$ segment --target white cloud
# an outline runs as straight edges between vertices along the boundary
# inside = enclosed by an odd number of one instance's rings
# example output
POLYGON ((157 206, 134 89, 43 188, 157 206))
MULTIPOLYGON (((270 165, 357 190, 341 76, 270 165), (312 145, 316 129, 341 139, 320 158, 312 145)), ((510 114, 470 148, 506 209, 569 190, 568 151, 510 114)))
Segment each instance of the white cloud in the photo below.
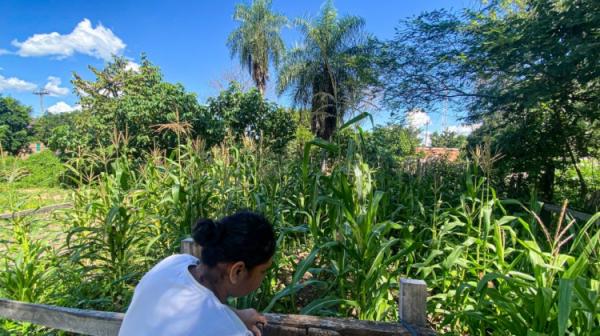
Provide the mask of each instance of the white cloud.
POLYGON ((48 77, 48 82, 44 87, 44 89, 48 91, 51 97, 52 96, 63 96, 68 94, 69 93, 69 89, 62 87, 60 87, 61 81, 61 79, 57 77, 51 76, 48 77))
POLYGON ((113 54, 120 54, 126 46, 122 40, 118 37, 109 29, 100 24, 93 28, 91 22, 87 19, 83 19, 74 29, 71 33, 63 35, 56 32, 49 33, 35 34, 23 42, 15 40, 11 43, 18 48, 17 54, 24 57, 33 56, 44 56, 51 55, 60 58, 65 58, 71 56, 75 53, 81 53, 105 60, 109 60, 113 54))
POLYGON ((464 125, 456 125, 450 126, 446 129, 450 132, 453 132, 460 135, 468 135, 483 125, 480 123, 476 123, 478 124, 472 124, 468 125, 462 124, 464 125))
POLYGON ((18 78, 14 77, 7 78, 1 75, 0 76, 0 92, 7 90, 20 91, 31 91, 36 89, 37 85, 18 78))
POLYGON ((132 71, 136 73, 139 73, 140 71, 140 65, 137 63, 129 60, 124 69, 127 71, 132 71))
POLYGON ((12 53, 8 50, 0 48, 0 55, 10 54, 12 53))
POLYGON ((410 127, 417 129, 418 129, 426 125, 431 123, 431 119, 428 114, 424 112, 421 110, 416 109, 408 112, 406 118, 410 127))
POLYGON ((59 102, 51 106, 47 109, 48 113, 53 114, 57 114, 76 111, 81 110, 81 106, 76 104, 77 105, 72 106, 62 101, 59 102))

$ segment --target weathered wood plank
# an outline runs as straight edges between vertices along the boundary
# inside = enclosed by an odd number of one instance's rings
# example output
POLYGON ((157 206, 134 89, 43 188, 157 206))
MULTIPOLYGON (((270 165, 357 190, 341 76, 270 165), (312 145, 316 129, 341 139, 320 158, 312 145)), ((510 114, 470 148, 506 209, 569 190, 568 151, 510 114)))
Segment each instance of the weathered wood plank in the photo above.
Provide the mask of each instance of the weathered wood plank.
POLYGON ((427 284, 423 280, 407 279, 402 278, 400 281, 399 308, 399 318, 401 322, 410 324, 412 326, 425 327, 427 322, 426 315, 427 284))
POLYGON ((268 325, 264 327, 262 334, 265 336, 307 336, 307 330, 305 329, 281 326, 272 325, 268 325))
MULTIPOLYGON (((592 216, 591 214, 586 213, 566 208, 568 209, 565 211, 575 219, 583 222, 587 222, 592 216)), ((562 207, 557 205, 547 203, 543 203, 543 209, 547 211, 559 214, 562 212, 562 207)))
POLYGON ((182 254, 189 254, 195 256, 196 258, 200 258, 201 254, 201 246, 195 243, 193 239, 194 238, 187 238, 181 241, 181 243, 180 250, 182 254))
MULTIPOLYGON (((27 303, 3 299, 0 299, 0 317, 18 321, 28 322, 52 328, 86 335, 103 336, 114 336, 118 334, 118 330, 125 314, 119 313, 95 311, 27 303)), ((268 324, 265 328, 264 336, 326 336, 370 336, 412 335, 412 333, 400 324, 333 318, 327 318, 299 315, 265 314, 268 324)), ((433 331, 428 329, 415 327, 417 335, 434 335, 433 331)))
POLYGON ((329 330, 317 328, 308 328, 307 332, 307 336, 341 336, 338 332, 333 330, 329 330))
POLYGON ((74 204, 68 203, 64 203, 62 204, 57 204, 43 207, 36 209, 27 210, 11 213, 0 214, 0 219, 6 219, 17 218, 25 216, 35 215, 47 213, 60 209, 72 208, 74 204))
POLYGON ((96 336, 113 336, 117 335, 124 315, 120 313, 86 310, 20 302, 4 299, 0 299, 0 317, 18 321, 22 321, 70 332, 96 336))
MULTIPOLYGON (((368 335, 379 336, 402 335, 413 335, 410 331, 400 324, 396 323, 380 322, 349 319, 320 317, 301 315, 288 315, 267 313, 266 316, 270 326, 285 326, 304 329, 315 328, 334 331, 343 336, 364 336, 368 335)), ((435 335, 434 330, 416 326, 414 328, 418 335, 435 335)))

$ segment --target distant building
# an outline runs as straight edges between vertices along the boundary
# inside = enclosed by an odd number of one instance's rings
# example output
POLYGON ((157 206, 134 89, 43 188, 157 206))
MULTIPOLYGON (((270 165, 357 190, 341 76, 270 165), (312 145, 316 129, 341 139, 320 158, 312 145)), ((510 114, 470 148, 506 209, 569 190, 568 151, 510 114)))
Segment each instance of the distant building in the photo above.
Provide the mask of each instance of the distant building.
POLYGON ((39 153, 47 149, 48 149, 44 143, 40 141, 33 141, 35 142, 30 142, 28 146, 20 151, 20 152, 18 156, 24 159, 28 157, 29 155, 39 153))
POLYGON ((32 154, 38 153, 46 149, 48 149, 47 148, 43 142, 38 141, 36 142, 31 142, 28 147, 29 149, 29 153, 32 154))
POLYGON ((424 160, 435 159, 443 159, 447 160, 451 162, 458 160, 460 152, 461 151, 457 148, 430 147, 416 147, 416 153, 424 153, 424 160))

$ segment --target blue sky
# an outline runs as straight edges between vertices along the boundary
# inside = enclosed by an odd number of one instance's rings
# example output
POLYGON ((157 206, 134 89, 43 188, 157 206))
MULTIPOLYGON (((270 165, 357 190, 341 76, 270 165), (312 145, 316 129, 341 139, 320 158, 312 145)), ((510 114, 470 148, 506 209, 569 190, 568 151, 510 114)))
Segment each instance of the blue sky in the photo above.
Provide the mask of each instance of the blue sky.
MULTIPOLYGON (((143 51, 151 61, 162 69, 166 81, 182 83, 188 91, 195 92, 201 101, 218 92, 215 82, 224 80, 228 74, 240 72, 236 59, 231 59, 225 43, 228 35, 237 25, 232 16, 236 1, 212 0, 135 1, 33 0, 1 0, 0 5, 0 94, 9 95, 34 108, 34 115, 39 115, 39 99, 31 93, 33 89, 48 88, 54 95, 45 97, 45 108, 54 106, 53 111, 64 111, 78 102, 70 83, 73 71, 89 78, 88 64, 101 68, 112 51, 136 62, 143 51)), ((477 5, 477 0, 429 0, 425 1, 393 0, 338 0, 334 2, 340 14, 358 15, 366 19, 366 30, 381 39, 391 38, 399 20, 426 11, 444 7, 458 9, 477 5)), ((318 13, 323 0, 273 0, 273 9, 290 17, 313 17, 318 13)), ((283 31, 284 40, 289 47, 301 38, 292 27, 283 31)), ((270 89, 266 97, 287 105, 289 100, 284 96, 278 98, 270 89)), ((431 130, 440 129, 439 115, 431 114, 431 130)), ((376 114, 377 122, 384 122, 388 115, 387 111, 376 114)), ((450 125, 459 123, 451 114, 447 119, 450 125)))

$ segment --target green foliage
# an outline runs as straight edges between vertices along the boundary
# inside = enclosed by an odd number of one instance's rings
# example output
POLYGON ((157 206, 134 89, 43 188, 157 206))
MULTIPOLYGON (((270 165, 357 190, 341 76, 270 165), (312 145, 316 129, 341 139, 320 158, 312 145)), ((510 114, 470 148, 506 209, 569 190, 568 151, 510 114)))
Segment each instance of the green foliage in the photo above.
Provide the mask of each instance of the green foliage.
POLYGON ((0 96, 0 149, 11 154, 15 155, 26 148, 29 142, 29 132, 28 127, 31 120, 30 116, 31 108, 23 105, 15 99, 11 97, 4 97, 0 96))
POLYGON ((69 225, 66 243, 72 254, 72 260, 79 265, 79 273, 81 278, 86 280, 86 285, 95 287, 95 298, 81 298, 89 305, 88 299, 97 307, 123 309, 131 297, 133 287, 132 278, 139 279, 140 275, 139 265, 143 264, 144 256, 143 250, 135 248, 142 239, 154 239, 148 232, 144 232, 142 219, 146 214, 141 211, 132 211, 136 199, 132 189, 136 182, 134 172, 130 171, 126 162, 118 160, 114 163, 114 175, 102 174, 99 181, 99 188, 79 191, 74 197, 75 210, 67 214, 65 218, 69 225))
POLYGON ((33 118, 32 122, 33 134, 32 139, 48 144, 50 139, 53 135, 54 131, 57 127, 65 127, 69 126, 70 128, 74 128, 74 119, 78 112, 73 112, 69 113, 47 114, 37 118, 33 118))
MULTIPOLYGON (((48 242, 35 237, 33 232, 38 220, 28 217, 17 217, 6 220, 0 220, 0 248, 3 252, 3 257, 0 261, 0 297, 25 302, 42 302, 53 303, 58 302, 57 294, 60 289, 60 278, 56 261, 57 256, 48 242)), ((27 323, 18 323, 10 321, 0 321, 0 334, 15 335, 30 335, 39 332, 44 329, 27 323)), ((12 211, 17 210, 19 205, 24 202, 15 192, 8 190, 4 195, 6 204, 10 206, 12 211)))
POLYGON ((457 148, 462 148, 466 147, 467 141, 467 137, 463 135, 450 131, 445 130, 441 133, 435 132, 431 135, 431 146, 434 147, 457 148))
POLYGON ((251 5, 241 4, 237 4, 233 16, 235 20, 240 22, 240 26, 230 34, 227 43, 231 53, 232 57, 237 54, 241 65, 248 70, 253 80, 261 95, 264 95, 269 77, 269 65, 271 62, 277 67, 284 52, 285 48, 283 41, 280 36, 280 32, 282 27, 287 24, 287 18, 280 14, 272 12, 271 7, 271 0, 253 0, 251 5))
MULTIPOLYGON (((73 84, 80 97, 82 112, 75 122, 76 129, 62 129, 61 138, 53 139, 54 143, 63 144, 62 139, 69 134, 81 134, 82 139, 71 145, 76 145, 81 141, 89 148, 100 146, 107 146, 114 143, 127 144, 129 149, 137 156, 156 147, 168 150, 175 148, 180 135, 167 131, 175 127, 183 128, 185 135, 195 138, 204 136, 208 129, 202 128, 207 122, 200 119, 200 107, 194 94, 187 93, 181 84, 172 84, 164 82, 160 70, 143 56, 139 71, 128 68, 126 59, 116 57, 101 70, 90 67, 96 78, 92 81, 84 80, 79 74, 74 74, 73 84), (116 140, 116 132, 122 132, 122 136, 116 140)), ((69 151, 77 151, 72 146, 69 151)))
POLYGON ((52 129, 52 132, 50 136, 47 140, 47 145, 50 150, 57 152, 62 159, 65 159, 73 155, 73 151, 80 148, 86 148, 87 144, 88 138, 74 126, 68 125, 61 125, 52 129))
POLYGON ((400 163, 415 154, 415 149, 418 145, 420 141, 418 135, 415 131, 401 126, 397 124, 387 124, 389 125, 375 127, 373 130, 365 134, 365 147, 364 151, 366 155, 366 159, 370 166, 375 167, 384 167, 390 170, 394 168, 399 168, 400 163))
MULTIPOLYGON (((65 235, 61 255, 41 254, 45 274, 60 264, 61 280, 50 284, 49 293, 62 293, 62 297, 40 296, 38 301, 105 310, 124 310, 140 277, 159 260, 178 251, 180 240, 189 234, 193 223, 198 217, 218 217, 239 209, 257 209, 273 220, 279 239, 273 267, 257 292, 231 302, 238 307, 251 307, 269 311, 396 321, 398 277, 424 278, 432 295, 427 306, 437 329, 457 333, 478 334, 482 329, 497 334, 532 332, 551 334, 582 334, 600 326, 600 313, 597 309, 600 248, 596 217, 587 223, 571 222, 567 215, 561 216, 550 229, 538 216, 515 200, 500 200, 491 186, 493 157, 488 147, 473 152, 473 163, 431 162, 414 167, 409 159, 400 166, 379 164, 374 170, 365 159, 378 144, 371 139, 409 135, 402 127, 390 126, 366 132, 345 125, 334 143, 317 139, 307 140, 303 153, 291 152, 289 161, 248 137, 226 137, 222 143, 207 149, 201 142, 188 140, 168 157, 158 151, 146 154, 140 162, 121 155, 98 164, 112 166, 74 191, 74 208, 62 211, 55 217, 65 235)), ((411 153, 411 147, 398 140, 396 150, 411 153)), ((18 272, 9 259, 9 275, 18 272)), ((19 288, 11 284, 11 292, 19 288)))
POLYGON ((24 159, 20 167, 25 171, 26 175, 16 183, 16 186, 23 187, 55 187, 59 186, 59 178, 64 170, 62 163, 56 155, 55 156, 51 150, 45 150, 41 152, 33 154, 24 159))
POLYGON ((0 182, 10 183, 13 187, 22 188, 46 188, 59 186, 60 177, 64 170, 64 168, 58 157, 49 150, 44 151, 30 155, 26 158, 22 159, 8 156, 6 157, 0 157, 0 182))
MULTIPOLYGON (((539 246, 534 236, 529 240, 516 240, 525 250, 516 250, 515 262, 523 263, 533 270, 533 276, 513 270, 497 273, 489 273, 482 277, 480 281, 466 284, 456 292, 455 301, 460 302, 472 295, 476 298, 474 306, 466 307, 458 316, 472 330, 492 329, 499 335, 531 334, 562 335, 566 333, 576 335, 591 335, 600 321, 598 310, 600 306, 600 283, 593 277, 585 276, 589 274, 597 274, 598 270, 594 263, 598 256, 598 231, 590 237, 585 229, 591 227, 598 218, 597 214, 584 226, 584 230, 567 238, 565 234, 568 225, 561 234, 562 216, 557 225, 556 232, 553 238, 548 236, 549 249, 539 246), (561 252, 561 245, 575 237, 567 251, 561 252), (588 274, 590 267, 594 271, 588 274)), ((520 219, 523 230, 529 231, 529 225, 520 219)), ((545 225, 538 219, 539 226, 545 225)))
POLYGON ((287 144, 294 136, 296 125, 290 117, 291 112, 265 100, 257 90, 243 92, 235 82, 217 97, 209 98, 205 106, 200 106, 193 94, 186 93, 182 86, 163 82, 159 69, 143 58, 139 72, 128 69, 126 59, 116 58, 102 70, 92 69, 96 77, 96 81, 87 81, 76 75, 73 82, 79 93, 82 112, 72 113, 68 121, 53 129, 48 141, 50 148, 59 151, 63 158, 76 158, 81 161, 76 165, 88 169, 90 177, 97 176, 100 171, 110 168, 108 164, 95 165, 95 158, 101 157, 104 163, 127 150, 127 154, 139 158, 151 150, 165 150, 168 154, 187 139, 201 139, 207 147, 211 147, 221 142, 229 132, 238 140, 249 136, 278 151, 283 151, 287 144))
POLYGON ((571 167, 557 171, 557 183, 555 187, 556 199, 568 199, 571 207, 578 208, 589 213, 595 213, 600 211, 600 162, 592 158, 587 158, 580 161, 578 165, 582 175, 590 189, 590 193, 586 195, 581 195, 579 188, 579 182, 576 170, 571 167))
POLYGON ((205 110, 205 115, 209 115, 219 121, 209 128, 214 141, 209 141, 209 146, 222 141, 228 131, 238 140, 246 136, 250 137, 279 152, 285 148, 288 142, 294 138, 296 129, 296 123, 293 116, 294 111, 285 109, 264 99, 256 89, 244 93, 236 82, 232 82, 227 90, 222 91, 217 97, 208 98, 205 110))

